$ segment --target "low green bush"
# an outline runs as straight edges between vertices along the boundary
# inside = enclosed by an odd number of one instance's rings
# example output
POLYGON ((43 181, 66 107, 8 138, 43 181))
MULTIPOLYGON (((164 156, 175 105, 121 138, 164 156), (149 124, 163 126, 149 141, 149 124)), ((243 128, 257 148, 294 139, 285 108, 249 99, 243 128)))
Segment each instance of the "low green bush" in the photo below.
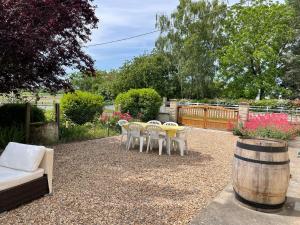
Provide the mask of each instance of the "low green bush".
MULTIPOLYGON (((17 104, 13 103, 15 104, 5 104, 1 106, 0 107, 0 127, 9 127, 15 125, 24 125, 25 123, 26 109, 26 105, 24 104, 17 104)), ((45 122, 46 118, 43 110, 35 106, 31 106, 31 122, 45 122)))
POLYGON ((291 101, 290 100, 276 99, 263 99, 261 100, 253 101, 249 104, 252 106, 270 107, 272 108, 281 107, 291 107, 292 105, 291 101))
POLYGON ((74 123, 81 125, 85 123, 93 121, 97 115, 99 115, 102 113, 104 104, 104 99, 102 96, 94 94, 87 92, 79 91, 75 91, 77 92, 68 93, 64 95, 61 99, 61 104, 62 110, 66 117, 72 121, 74 123))
MULTIPOLYGON (((107 128, 104 127, 99 124, 95 123, 94 124, 90 123, 85 123, 87 124, 81 125, 71 124, 70 126, 66 127, 62 126, 60 129, 60 141, 62 142, 79 141, 107 137, 108 133, 107 128)), ((109 135, 112 136, 117 134, 117 132, 113 130, 109 130, 109 135)))
POLYGON ((21 143, 24 142, 25 136, 25 134, 24 127, 21 125, 17 126, 3 127, 0 128, 0 149, 4 149, 8 143, 12 141, 21 143))
POLYGON ((162 103, 162 99, 160 95, 153 89, 149 88, 146 88, 142 89, 132 89, 127 92, 119 94, 115 100, 115 105, 121 107, 121 112, 124 113, 128 113, 135 118, 138 118, 142 120, 142 121, 146 121, 151 120, 156 118, 159 112, 159 109, 162 103))

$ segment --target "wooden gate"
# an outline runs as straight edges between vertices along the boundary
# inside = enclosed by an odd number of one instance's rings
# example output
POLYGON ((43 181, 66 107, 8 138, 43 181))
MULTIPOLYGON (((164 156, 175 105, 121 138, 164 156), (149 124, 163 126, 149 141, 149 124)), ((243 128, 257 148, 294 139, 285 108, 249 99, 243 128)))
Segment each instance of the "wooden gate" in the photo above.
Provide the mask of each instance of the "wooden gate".
POLYGON ((215 129, 224 130, 230 129, 233 125, 237 123, 238 119, 238 111, 224 108, 225 107, 220 107, 204 105, 199 106, 180 106, 178 110, 178 123, 185 125, 203 128, 215 129))

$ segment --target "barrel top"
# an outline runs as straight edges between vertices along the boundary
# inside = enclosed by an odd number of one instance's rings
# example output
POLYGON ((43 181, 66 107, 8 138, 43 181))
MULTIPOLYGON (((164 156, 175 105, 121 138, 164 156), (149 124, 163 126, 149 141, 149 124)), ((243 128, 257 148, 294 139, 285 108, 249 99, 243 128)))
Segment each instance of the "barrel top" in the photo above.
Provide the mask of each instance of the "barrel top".
POLYGON ((288 150, 288 146, 286 141, 284 141, 273 139, 266 139, 252 138, 254 139, 248 138, 239 138, 237 142, 237 147, 246 150, 248 150, 260 152, 267 152, 271 153, 282 152, 287 152, 288 150))
POLYGON ((246 144, 249 144, 259 146, 277 147, 285 147, 287 146, 287 142, 282 140, 270 139, 262 139, 256 138, 258 139, 246 138, 239 138, 238 142, 246 144))

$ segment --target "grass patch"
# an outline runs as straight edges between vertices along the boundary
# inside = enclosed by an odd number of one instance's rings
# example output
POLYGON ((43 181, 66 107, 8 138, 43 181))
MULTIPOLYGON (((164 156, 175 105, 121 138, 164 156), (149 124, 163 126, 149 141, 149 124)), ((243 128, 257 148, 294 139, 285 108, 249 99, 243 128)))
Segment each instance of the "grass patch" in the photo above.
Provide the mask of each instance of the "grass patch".
POLYGON ((101 138, 118 135, 118 132, 114 130, 110 129, 108 133, 108 129, 98 124, 92 124, 88 123, 90 124, 78 125, 72 125, 68 127, 61 127, 60 130, 60 142, 64 142, 79 141, 95 139, 101 138))

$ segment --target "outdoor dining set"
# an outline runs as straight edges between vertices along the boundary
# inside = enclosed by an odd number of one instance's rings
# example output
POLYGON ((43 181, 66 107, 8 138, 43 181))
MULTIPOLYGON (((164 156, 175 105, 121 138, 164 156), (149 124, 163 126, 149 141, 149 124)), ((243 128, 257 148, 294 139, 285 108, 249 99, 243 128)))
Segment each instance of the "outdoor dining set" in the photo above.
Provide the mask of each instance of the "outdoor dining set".
POLYGON ((162 155, 162 151, 165 144, 166 147, 166 151, 168 155, 171 155, 171 150, 175 150, 179 149, 181 157, 186 153, 187 153, 188 147, 187 139, 190 132, 190 128, 181 126, 174 122, 167 122, 163 124, 159 121, 155 120, 148 121, 147 123, 141 122, 129 122, 125 120, 119 120, 118 123, 121 127, 121 141, 120 145, 124 144, 123 143, 123 137, 128 137, 125 144, 127 150, 134 148, 136 143, 140 144, 139 145, 139 151, 143 153, 144 143, 146 144, 146 150, 147 154, 155 145, 158 145, 159 151, 159 155, 162 155))

